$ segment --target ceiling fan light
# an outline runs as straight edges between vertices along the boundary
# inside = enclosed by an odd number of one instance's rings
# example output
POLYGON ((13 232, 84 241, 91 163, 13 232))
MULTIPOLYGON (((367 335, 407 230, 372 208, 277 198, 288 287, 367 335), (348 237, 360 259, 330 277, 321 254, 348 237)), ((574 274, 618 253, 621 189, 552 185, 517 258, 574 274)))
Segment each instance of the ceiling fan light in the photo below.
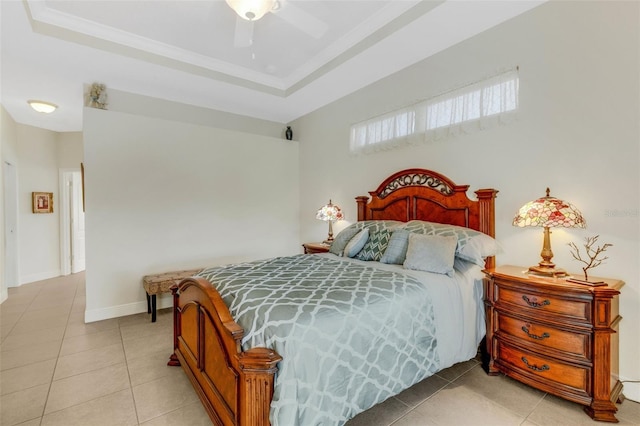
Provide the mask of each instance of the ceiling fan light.
POLYGON ((246 20, 253 21, 258 20, 275 7, 276 1, 274 0, 226 0, 227 4, 242 18, 246 20))
POLYGON ((47 114, 51 113, 57 109, 57 105, 48 102, 36 100, 30 100, 26 102, 31 106, 31 108, 40 113, 44 113, 47 114))

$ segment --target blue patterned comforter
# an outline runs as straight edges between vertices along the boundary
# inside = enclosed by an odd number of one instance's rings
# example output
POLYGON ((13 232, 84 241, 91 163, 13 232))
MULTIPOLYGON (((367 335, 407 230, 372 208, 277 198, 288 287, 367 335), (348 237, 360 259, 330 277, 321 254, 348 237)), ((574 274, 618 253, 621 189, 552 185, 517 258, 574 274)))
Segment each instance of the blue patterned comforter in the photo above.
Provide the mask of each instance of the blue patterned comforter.
POLYGON ((221 295, 236 320, 244 329, 243 350, 259 346, 272 348, 283 357, 276 378, 270 419, 273 426, 341 425, 357 414, 394 395, 436 372, 439 366, 433 306, 425 285, 416 278, 409 275, 322 256, 296 255, 203 270, 199 275, 210 281, 221 295))

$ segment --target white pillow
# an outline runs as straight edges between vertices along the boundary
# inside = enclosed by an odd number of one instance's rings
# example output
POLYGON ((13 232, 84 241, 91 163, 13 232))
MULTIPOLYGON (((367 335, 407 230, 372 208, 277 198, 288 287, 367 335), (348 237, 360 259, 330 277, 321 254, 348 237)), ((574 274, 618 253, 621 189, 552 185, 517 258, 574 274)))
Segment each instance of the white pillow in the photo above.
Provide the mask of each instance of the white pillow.
POLYGON ((344 256, 352 258, 358 254, 362 249, 366 243, 368 239, 369 235, 369 230, 366 228, 357 233, 353 238, 349 241, 344 249, 344 256))
POLYGON ((454 273, 454 264, 457 239, 455 236, 447 236, 429 235, 410 233, 406 257, 403 265, 405 269, 417 270, 442 274, 452 277, 454 273))

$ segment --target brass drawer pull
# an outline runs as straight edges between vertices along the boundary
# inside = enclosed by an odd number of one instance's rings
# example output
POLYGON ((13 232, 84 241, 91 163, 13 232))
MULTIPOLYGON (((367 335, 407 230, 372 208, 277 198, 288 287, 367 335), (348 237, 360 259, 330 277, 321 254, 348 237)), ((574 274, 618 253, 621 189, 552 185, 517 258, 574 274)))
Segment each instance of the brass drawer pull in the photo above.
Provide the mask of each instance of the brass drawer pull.
POLYGON ((528 361, 525 357, 522 357, 521 359, 526 366, 530 369, 532 370, 541 372, 542 371, 546 371, 550 370, 550 367, 548 365, 544 364, 543 363, 542 367, 538 367, 537 365, 530 365, 528 361))
POLYGON ((522 298, 529 306, 537 308, 550 305, 550 301, 546 299, 541 303, 539 303, 535 300, 533 301, 528 298, 528 296, 524 295, 523 294, 522 298))
POLYGON ((528 335, 528 337, 529 337, 536 340, 542 340, 550 337, 550 334, 546 332, 545 332, 541 335, 530 334, 529 329, 528 330, 527 326, 522 326, 522 331, 528 335))

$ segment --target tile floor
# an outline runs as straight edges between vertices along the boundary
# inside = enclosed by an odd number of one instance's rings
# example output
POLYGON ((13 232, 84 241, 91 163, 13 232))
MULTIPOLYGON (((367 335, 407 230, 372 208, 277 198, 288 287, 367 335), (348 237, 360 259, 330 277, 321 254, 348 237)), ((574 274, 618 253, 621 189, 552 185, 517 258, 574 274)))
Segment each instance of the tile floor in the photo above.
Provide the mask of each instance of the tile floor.
MULTIPOLYGON (((132 425, 168 425, 175 426, 210 425, 209 420, 183 371, 166 365, 172 346, 172 317, 169 310, 159 311, 157 323, 151 323, 147 313, 87 324, 83 322, 85 305, 84 273, 32 283, 9 289, 9 298, 0 307, 0 424, 4 426, 21 425, 109 426, 132 425)), ((447 369, 352 419, 347 426, 500 425, 597 425, 582 412, 581 407, 530 388, 503 376, 489 377, 482 370, 477 361, 473 360, 447 369)), ((640 404, 627 401, 619 406, 618 417, 621 425, 640 425, 640 404)))

